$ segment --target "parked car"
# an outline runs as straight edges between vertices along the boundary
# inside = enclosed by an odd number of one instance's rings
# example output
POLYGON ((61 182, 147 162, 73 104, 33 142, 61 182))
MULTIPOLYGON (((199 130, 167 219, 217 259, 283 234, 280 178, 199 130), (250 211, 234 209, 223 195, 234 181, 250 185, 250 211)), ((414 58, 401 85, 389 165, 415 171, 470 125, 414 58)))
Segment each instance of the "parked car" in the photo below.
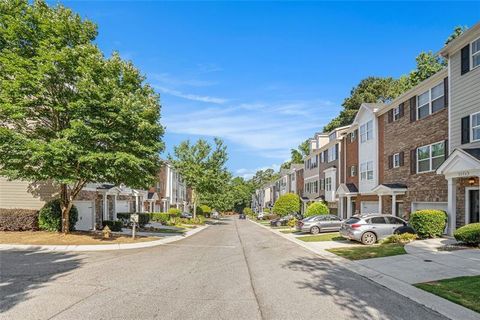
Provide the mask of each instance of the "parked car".
POLYGON ((338 216, 332 215, 315 215, 317 216, 308 217, 302 220, 297 222, 296 228, 298 231, 311 233, 313 234, 317 234, 321 232, 334 231, 339 231, 341 227, 343 222, 338 216))
POLYGON ((219 219, 220 216, 218 212, 217 211, 213 211, 211 214, 211 218, 215 219, 219 219))
POLYGON ((297 214, 291 214, 284 216, 270 221, 270 225, 273 226, 279 227, 282 226, 286 226, 290 220, 294 218, 301 219, 302 217, 301 215, 297 214))
POLYGON ((364 244, 369 245, 375 244, 379 240, 381 240, 393 234, 398 234, 408 232, 415 233, 415 230, 404 220, 393 215, 375 214, 369 214, 360 216, 352 217, 343 223, 340 229, 341 236, 347 239, 354 240, 361 242, 364 244))
POLYGON ((239 219, 246 219, 246 214, 242 213, 239 214, 239 219))
POLYGON ((257 219, 259 220, 263 220, 268 214, 269 213, 261 212, 257 214, 257 219))
POLYGON ((182 218, 190 219, 194 217, 193 216, 191 213, 186 212, 182 212, 180 215, 181 219, 182 218))

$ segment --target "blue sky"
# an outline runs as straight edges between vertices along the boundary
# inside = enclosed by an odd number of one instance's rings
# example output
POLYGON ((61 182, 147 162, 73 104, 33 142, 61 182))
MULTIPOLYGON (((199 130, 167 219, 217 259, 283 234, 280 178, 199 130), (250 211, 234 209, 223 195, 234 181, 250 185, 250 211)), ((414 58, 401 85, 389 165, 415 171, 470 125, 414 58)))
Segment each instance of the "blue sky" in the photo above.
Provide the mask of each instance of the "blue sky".
POLYGON ((116 49, 125 58, 133 61, 161 95, 162 109, 162 124, 166 126, 165 140, 167 147, 165 154, 172 151, 173 146, 186 139, 222 137, 228 146, 229 154, 228 168, 235 174, 247 177, 260 168, 277 167, 289 157, 290 149, 323 128, 328 121, 339 113, 341 102, 361 79, 371 75, 396 77, 414 68, 416 55, 422 51, 438 51, 456 25, 474 25, 480 19, 480 2, 345 2, 185 2, 134 2, 64 1, 63 3, 99 25, 98 43, 107 56, 116 49))

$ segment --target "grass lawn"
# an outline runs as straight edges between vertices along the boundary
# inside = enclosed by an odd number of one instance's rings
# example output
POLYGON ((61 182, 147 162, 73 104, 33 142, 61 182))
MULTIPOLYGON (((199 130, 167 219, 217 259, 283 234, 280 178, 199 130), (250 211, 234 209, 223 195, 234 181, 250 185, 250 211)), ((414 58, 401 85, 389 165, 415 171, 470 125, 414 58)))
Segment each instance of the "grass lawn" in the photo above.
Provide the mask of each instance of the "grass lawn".
POLYGON ((460 277, 425 283, 415 284, 416 287, 424 290, 461 305, 472 310, 480 313, 480 305, 479 301, 480 293, 480 276, 463 276, 465 277, 460 277))
POLYGON ((345 240, 344 238, 339 235, 339 233, 335 232, 337 233, 331 233, 319 234, 310 236, 306 236, 298 237, 296 238, 298 239, 305 242, 311 242, 328 241, 332 241, 345 240))
POLYGON ((340 256, 352 260, 357 260, 374 258, 391 256, 403 254, 406 254, 403 244, 386 244, 382 245, 365 246, 351 247, 340 248, 330 249, 326 250, 340 256))
POLYGON ((280 232, 285 234, 296 233, 300 233, 300 231, 298 231, 295 229, 287 229, 285 230, 281 230, 280 232))
POLYGON ((103 239, 101 233, 85 232, 80 232, 78 231, 65 235, 61 233, 40 231, 27 231, 23 232, 0 232, 0 244, 20 244, 43 245, 86 245, 109 244, 129 243, 151 241, 160 239, 157 237, 138 237, 138 235, 134 241, 129 235, 122 235, 112 234, 112 238, 108 239, 103 239))
POLYGON ((257 220, 257 222, 263 225, 267 225, 268 226, 270 225, 270 221, 266 220, 257 220))

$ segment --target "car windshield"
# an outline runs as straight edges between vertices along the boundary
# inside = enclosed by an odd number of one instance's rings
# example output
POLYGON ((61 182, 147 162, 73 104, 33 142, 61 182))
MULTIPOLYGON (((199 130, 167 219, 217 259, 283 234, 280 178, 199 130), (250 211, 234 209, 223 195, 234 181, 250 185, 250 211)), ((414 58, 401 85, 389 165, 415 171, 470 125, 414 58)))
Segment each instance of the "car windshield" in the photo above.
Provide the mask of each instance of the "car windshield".
POLYGON ((319 216, 309 216, 311 217, 304 218, 303 221, 311 221, 318 217, 319 216))
POLYGON ((349 224, 354 224, 360 221, 360 219, 356 217, 351 217, 353 218, 350 218, 344 223, 349 224))

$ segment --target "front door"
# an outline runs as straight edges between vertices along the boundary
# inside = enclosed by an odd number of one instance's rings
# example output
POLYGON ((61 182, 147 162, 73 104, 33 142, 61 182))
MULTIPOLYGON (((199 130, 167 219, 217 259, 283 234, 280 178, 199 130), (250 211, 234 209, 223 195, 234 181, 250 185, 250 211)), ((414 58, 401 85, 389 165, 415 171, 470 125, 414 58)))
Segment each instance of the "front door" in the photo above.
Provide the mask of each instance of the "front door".
POLYGON ((476 223, 480 221, 479 216, 480 209, 479 211, 480 204, 479 191, 479 190, 470 190, 469 193, 469 223, 476 223))

